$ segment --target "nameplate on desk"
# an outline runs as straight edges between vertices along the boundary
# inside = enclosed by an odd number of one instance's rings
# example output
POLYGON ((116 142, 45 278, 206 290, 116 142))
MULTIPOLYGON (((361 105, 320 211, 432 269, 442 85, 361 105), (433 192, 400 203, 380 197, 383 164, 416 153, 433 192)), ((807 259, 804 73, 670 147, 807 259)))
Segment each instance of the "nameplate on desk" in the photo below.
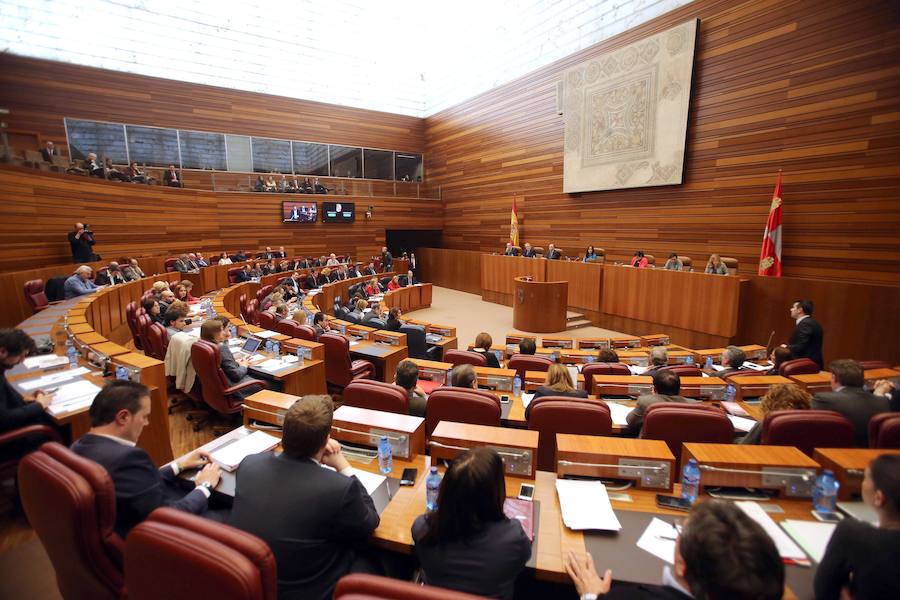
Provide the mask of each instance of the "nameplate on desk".
POLYGON ((534 478, 536 469, 536 457, 538 446, 538 432, 534 431, 457 423, 449 421, 441 421, 433 431, 430 440, 431 455, 433 459, 452 460, 461 453, 475 447, 485 446, 497 451, 504 463, 504 470, 507 475, 530 478, 534 478))
POLYGON ((507 354, 511 354, 510 355, 518 353, 519 349, 518 344, 516 343, 512 343, 510 344, 506 344, 506 350, 507 354))
POLYGON ((699 394, 703 397, 708 397, 713 400, 720 400, 724 399, 725 387, 724 385, 699 385, 699 394))
POLYGON ((603 348, 607 349, 610 348, 610 341, 607 339, 603 339, 599 340, 579 340, 578 345, 579 349, 598 349, 603 348))
POLYGON ((400 341, 399 337, 380 334, 379 332, 375 332, 373 336, 374 341, 391 345, 400 345, 400 341))
POLYGON ((446 383, 449 371, 445 370, 428 368, 429 367, 420 367, 419 374, 420 378, 430 380, 442 384, 446 383))
POLYGON ((361 340, 369 340, 369 331, 363 331, 354 329, 350 329, 348 333, 354 337, 361 340))
POLYGON ((376 448, 381 437, 387 437, 392 447, 392 454, 407 460, 418 454, 425 454, 425 427, 423 418, 345 405, 337 409, 334 413, 331 436, 338 441, 376 448))
POLYGON ((718 487, 741 487, 774 490, 786 497, 811 497, 819 465, 797 448, 786 446, 772 446, 694 443, 684 443, 681 459, 696 458, 701 470, 701 488, 718 487))
POLYGON ((508 377, 494 376, 486 376, 483 381, 479 381, 479 385, 485 385, 490 389, 502 391, 510 391, 512 388, 512 378, 508 377))
POLYGON ((628 384, 627 389, 627 394, 630 396, 638 396, 651 393, 652 389, 652 385, 646 384, 628 384))
POLYGON ((441 336, 447 337, 451 337, 453 334, 451 329, 433 326, 428 326, 427 331, 431 333, 437 334, 441 336))
POLYGON ((665 442, 657 440, 631 439, 567 434, 557 434, 557 476, 581 476, 630 480, 640 489, 672 490, 674 481, 673 475, 675 459, 665 442))

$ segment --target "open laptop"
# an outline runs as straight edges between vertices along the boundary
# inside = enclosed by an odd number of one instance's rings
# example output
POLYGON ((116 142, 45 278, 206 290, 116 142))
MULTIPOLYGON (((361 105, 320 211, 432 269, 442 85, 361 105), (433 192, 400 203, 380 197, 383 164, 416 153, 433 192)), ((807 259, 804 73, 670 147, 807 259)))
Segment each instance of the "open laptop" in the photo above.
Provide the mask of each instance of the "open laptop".
POLYGON ((236 352, 234 356, 241 357, 249 357, 254 355, 262 342, 262 339, 252 336, 248 337, 241 349, 236 352))

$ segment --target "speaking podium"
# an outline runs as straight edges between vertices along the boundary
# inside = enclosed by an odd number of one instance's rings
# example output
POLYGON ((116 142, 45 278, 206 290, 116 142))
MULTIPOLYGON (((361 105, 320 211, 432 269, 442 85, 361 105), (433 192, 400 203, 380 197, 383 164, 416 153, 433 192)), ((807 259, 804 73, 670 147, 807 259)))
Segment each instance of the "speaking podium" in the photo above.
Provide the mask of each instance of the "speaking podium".
POLYGON ((560 332, 566 330, 567 316, 568 282, 564 281, 552 282, 531 280, 531 277, 515 277, 514 282, 513 315, 514 320, 513 325, 517 330, 529 332, 546 333, 560 332))

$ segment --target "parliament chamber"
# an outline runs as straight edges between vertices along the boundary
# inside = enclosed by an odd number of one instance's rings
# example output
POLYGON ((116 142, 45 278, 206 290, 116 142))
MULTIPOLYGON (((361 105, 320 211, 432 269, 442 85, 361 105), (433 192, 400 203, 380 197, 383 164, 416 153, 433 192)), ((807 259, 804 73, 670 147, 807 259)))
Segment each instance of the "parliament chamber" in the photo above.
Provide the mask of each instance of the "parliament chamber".
MULTIPOLYGON (((894 559, 900 557, 900 196, 900 12, 887 0, 764 3, 741 0, 664 1, 655 10, 629 0, 620 8, 633 17, 584 42, 465 96, 462 76, 455 99, 431 111, 372 107, 352 95, 328 101, 283 87, 216 83, 185 71, 107 68, 17 47, 0 55, 0 357, 4 380, 0 411, 0 596, 35 598, 582 598, 900 598, 894 559)), ((505 16, 522 28, 536 6, 505 16)), ((424 74, 420 83, 450 93, 424 74)))

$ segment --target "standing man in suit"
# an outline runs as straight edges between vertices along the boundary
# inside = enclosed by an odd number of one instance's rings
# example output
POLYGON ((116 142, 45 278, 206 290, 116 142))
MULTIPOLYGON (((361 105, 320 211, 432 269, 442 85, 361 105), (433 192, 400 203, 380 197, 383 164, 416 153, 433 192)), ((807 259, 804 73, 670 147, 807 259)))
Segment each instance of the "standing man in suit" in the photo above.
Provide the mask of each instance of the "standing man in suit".
POLYGON ((55 147, 53 141, 48 140, 45 145, 45 147, 40 151, 45 162, 52 162, 52 157, 60 155, 58 151, 55 147))
POLYGON ((889 400, 886 396, 874 394, 864 389, 864 372, 861 365, 856 361, 847 359, 833 361, 829 366, 832 391, 815 394, 812 403, 812 409, 836 411, 846 417, 855 427, 855 446, 868 448, 868 424, 874 415, 890 411, 889 400))
POLYGON ((329 437, 333 418, 332 399, 325 395, 307 395, 296 401, 285 414, 281 455, 268 452, 252 455, 244 459, 237 474, 231 525, 262 538, 273 551, 277 564, 279 598, 286 600, 331 598, 337 579, 350 572, 373 570, 356 548, 368 539, 380 522, 374 503, 341 451, 340 445, 329 437))
POLYGON ((176 170, 174 164, 170 164, 164 175, 164 181, 165 185, 172 187, 183 187, 182 183, 176 170))
POLYGON ((628 434, 637 437, 641 432, 644 418, 647 410, 651 405, 661 402, 678 402, 685 403, 690 401, 680 394, 680 378, 678 374, 672 371, 658 371, 653 376, 653 393, 639 396, 635 407, 626 417, 628 434))
POLYGON ((536 257, 536 254, 533 248, 530 243, 526 242, 524 250, 522 256, 525 257, 536 257))
POLYGON ((382 272, 387 272, 392 269, 392 265, 393 257, 386 246, 382 248, 382 272))
POLYGON ((819 365, 820 370, 824 364, 822 351, 823 335, 823 328, 812 316, 814 303, 810 300, 796 300, 790 308, 790 315, 797 323, 788 343, 783 346, 790 348, 794 358, 808 358, 819 365))
POLYGON ((545 256, 546 259, 552 260, 556 260, 561 258, 561 254, 559 250, 556 249, 554 244, 548 244, 548 250, 545 256))
POLYGON ((95 243, 93 234, 84 223, 75 223, 73 232, 69 232, 68 238, 71 248, 73 263, 79 263, 90 262, 93 257, 93 247, 95 243))
POLYGON ((206 512, 211 491, 218 483, 220 475, 219 468, 205 451, 197 450, 178 460, 157 470, 146 451, 136 446, 142 430, 148 424, 151 410, 150 390, 142 384, 125 380, 117 380, 109 383, 98 393, 90 408, 91 430, 72 445, 72 451, 98 463, 106 469, 112 479, 116 496, 116 532, 124 538, 131 528, 142 521, 157 507, 168 506, 195 514, 202 514, 206 512), (195 488, 186 494, 174 484, 180 471, 202 467, 194 482, 195 488))

